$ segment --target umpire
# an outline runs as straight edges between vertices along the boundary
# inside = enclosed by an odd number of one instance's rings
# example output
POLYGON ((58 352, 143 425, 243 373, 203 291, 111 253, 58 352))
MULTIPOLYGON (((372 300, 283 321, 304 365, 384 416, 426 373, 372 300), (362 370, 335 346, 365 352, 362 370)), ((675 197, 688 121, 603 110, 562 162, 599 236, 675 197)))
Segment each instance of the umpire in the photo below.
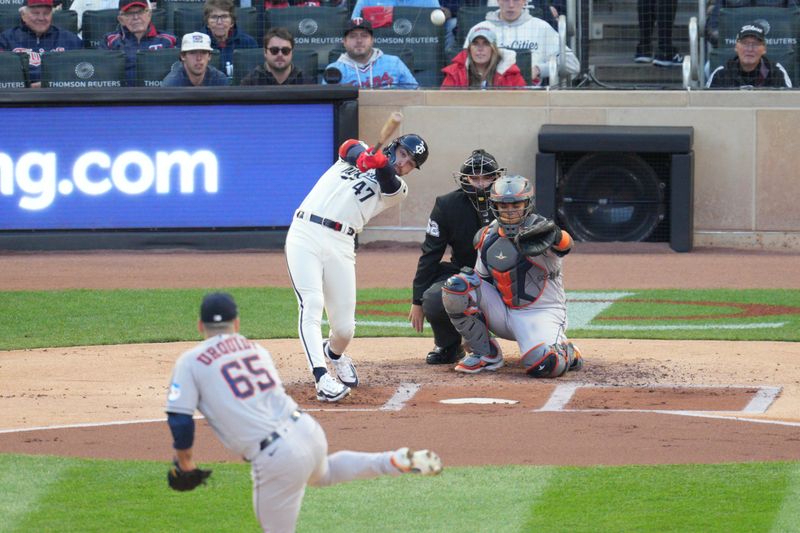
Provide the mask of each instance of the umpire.
POLYGON ((426 357, 427 364, 453 364, 465 355, 460 334, 453 326, 443 306, 441 291, 442 286, 449 277, 459 272, 462 267, 475 265, 477 256, 473 243, 473 239, 478 230, 492 221, 494 217, 489 208, 488 197, 492 183, 504 173, 493 156, 482 149, 473 151, 461 166, 460 171, 453 175, 460 189, 438 197, 430 214, 425 238, 413 283, 413 297, 409 319, 416 332, 422 332, 424 319, 428 320, 433 331, 435 347, 426 357), (448 246, 452 247, 450 261, 441 261, 448 246))

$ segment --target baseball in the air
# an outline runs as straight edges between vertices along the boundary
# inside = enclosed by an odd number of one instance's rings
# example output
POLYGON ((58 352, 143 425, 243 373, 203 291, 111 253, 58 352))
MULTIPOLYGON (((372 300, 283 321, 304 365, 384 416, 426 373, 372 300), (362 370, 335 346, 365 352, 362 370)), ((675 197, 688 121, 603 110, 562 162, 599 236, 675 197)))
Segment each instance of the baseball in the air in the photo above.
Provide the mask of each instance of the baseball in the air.
POLYGON ((444 13, 441 9, 436 9, 431 12, 430 18, 431 22, 435 25, 439 26, 444 24, 446 17, 444 13))

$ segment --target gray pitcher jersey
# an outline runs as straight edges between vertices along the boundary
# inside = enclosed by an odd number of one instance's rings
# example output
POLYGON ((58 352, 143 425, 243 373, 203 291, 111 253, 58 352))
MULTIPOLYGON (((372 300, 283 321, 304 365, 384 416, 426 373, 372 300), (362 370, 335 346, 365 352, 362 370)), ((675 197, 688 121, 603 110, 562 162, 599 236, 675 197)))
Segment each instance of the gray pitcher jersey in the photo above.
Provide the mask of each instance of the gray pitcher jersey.
POLYGON ((562 258, 549 250, 540 256, 527 257, 522 254, 511 239, 505 237, 497 221, 493 221, 490 225, 480 230, 476 238, 476 247, 478 254, 475 270, 482 278, 487 279, 496 287, 507 307, 515 309, 527 307, 536 304, 537 308, 565 308, 566 304, 562 272, 562 258))
POLYGON ((300 205, 299 209, 321 217, 347 224, 357 232, 361 232, 365 224, 373 217, 386 209, 403 201, 408 195, 408 186, 400 177, 401 187, 392 194, 382 193, 373 169, 362 173, 354 166, 340 158, 319 179, 300 205))
POLYGON ((165 411, 193 415, 197 408, 205 417, 223 444, 233 452, 246 457, 252 454, 258 443, 273 432, 297 407, 296 402, 286 393, 269 352, 261 346, 238 334, 225 334, 209 338, 194 348, 182 354, 175 363, 165 411))

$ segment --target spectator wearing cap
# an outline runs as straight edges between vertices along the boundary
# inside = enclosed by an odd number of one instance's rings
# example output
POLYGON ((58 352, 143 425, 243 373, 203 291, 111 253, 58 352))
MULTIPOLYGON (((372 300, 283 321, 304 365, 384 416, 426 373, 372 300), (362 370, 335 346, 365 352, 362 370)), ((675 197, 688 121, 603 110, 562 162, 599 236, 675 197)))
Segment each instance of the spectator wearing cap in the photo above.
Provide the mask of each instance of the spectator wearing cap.
POLYGON ((206 33, 194 32, 183 36, 180 55, 180 62, 176 62, 169 73, 162 82, 162 87, 229 86, 230 79, 222 72, 209 64, 213 49, 210 38, 206 33))
POLYGON ((450 65, 442 69, 445 75, 442 87, 471 87, 483 89, 493 87, 519 87, 527 85, 516 63, 516 53, 512 50, 498 48, 496 34, 487 24, 474 26, 467 37, 468 45, 453 60, 450 65))
POLYGON ((264 54, 265 62, 252 70, 241 80, 240 85, 296 85, 314 82, 311 80, 307 80, 302 71, 293 64, 293 52, 295 43, 293 35, 284 27, 275 27, 268 30, 264 37, 264 54))
POLYGON ((364 19, 358 18, 349 21, 342 40, 345 51, 338 60, 328 65, 327 69, 336 69, 342 73, 340 83, 351 85, 364 89, 381 88, 414 89, 420 86, 408 68, 399 57, 393 55, 385 54, 379 49, 373 47, 374 41, 372 24, 364 19))
POLYGON ((0 50, 21 53, 27 53, 29 57, 30 78, 32 87, 41 87, 41 56, 45 53, 79 49, 83 47, 81 39, 73 33, 53 25, 53 0, 26 0, 24 6, 20 8, 20 25, 6 30, 0 34, 0 50))
POLYGON ((736 37, 735 51, 736 55, 711 73, 706 85, 709 88, 781 88, 792 87, 791 80, 785 68, 778 62, 773 63, 766 57, 765 27, 755 22, 743 25, 736 37))
POLYGON ((109 33, 104 36, 104 43, 106 48, 112 50, 122 50, 126 55, 126 75, 128 85, 133 86, 136 80, 136 51, 141 50, 156 50, 175 47, 178 39, 173 35, 159 32, 152 23, 152 15, 149 0, 119 0, 119 13, 118 17, 119 25, 117 31, 109 33))
MULTIPOLYGON (((498 39, 498 46, 510 49, 529 49, 531 53, 532 68, 531 79, 538 80, 549 77, 549 58, 560 54, 558 33, 545 21, 530 14, 527 9, 527 0, 498 0, 499 10, 486 13, 485 22, 480 22, 473 27, 489 23, 497 35, 498 39)), ((565 53, 565 69, 568 74, 575 75, 580 71, 580 63, 572 50, 567 47, 565 53)))
POLYGON ((233 76, 233 53, 235 49, 258 48, 258 42, 251 36, 241 31, 236 24, 236 10, 233 0, 206 0, 203 10, 205 25, 203 32, 210 36, 212 48, 220 51, 221 62, 228 76, 233 76))

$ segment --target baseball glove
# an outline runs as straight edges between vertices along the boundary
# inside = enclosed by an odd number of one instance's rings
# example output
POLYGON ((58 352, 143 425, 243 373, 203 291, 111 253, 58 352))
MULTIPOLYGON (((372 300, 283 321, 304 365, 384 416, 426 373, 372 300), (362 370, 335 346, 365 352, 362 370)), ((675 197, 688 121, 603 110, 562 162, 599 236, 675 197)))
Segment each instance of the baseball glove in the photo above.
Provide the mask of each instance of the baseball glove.
POLYGON ((177 460, 169 470, 167 477, 170 488, 177 491, 191 491, 201 484, 205 484, 205 480, 211 475, 212 470, 205 470, 197 468, 190 471, 183 471, 179 466, 177 460))
POLYGON ((556 225, 553 220, 542 217, 539 217, 530 224, 520 228, 519 232, 515 238, 515 243, 522 253, 527 256, 537 256, 542 254, 560 239, 561 230, 556 225))

